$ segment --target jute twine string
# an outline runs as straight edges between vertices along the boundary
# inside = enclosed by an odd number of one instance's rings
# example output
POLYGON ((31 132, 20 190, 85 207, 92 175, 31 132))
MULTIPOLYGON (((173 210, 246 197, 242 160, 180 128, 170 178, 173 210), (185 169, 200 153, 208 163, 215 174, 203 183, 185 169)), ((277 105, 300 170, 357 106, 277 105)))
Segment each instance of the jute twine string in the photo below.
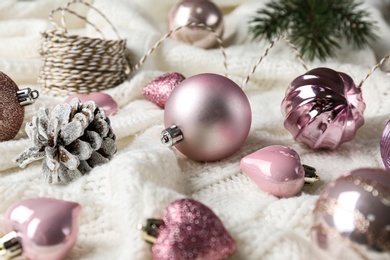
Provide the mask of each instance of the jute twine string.
POLYGON ((38 81, 43 87, 43 92, 53 95, 67 95, 79 93, 87 93, 100 91, 114 87, 126 80, 130 73, 139 69, 150 55, 168 38, 175 32, 188 27, 200 27, 214 34, 216 38, 218 46, 222 53, 225 72, 225 76, 227 76, 227 58, 225 50, 223 46, 221 36, 212 28, 203 23, 191 22, 185 25, 172 29, 157 41, 141 58, 132 68, 129 59, 129 54, 126 48, 126 40, 121 39, 117 40, 106 40, 100 29, 85 17, 69 9, 70 6, 76 3, 82 4, 96 11, 109 23, 119 39, 119 34, 113 25, 101 11, 82 0, 73 0, 64 7, 57 8, 51 12, 49 19, 55 28, 42 33, 42 40, 40 52, 43 61, 38 81), (67 12, 85 21, 101 34, 102 39, 85 37, 74 35, 68 35, 65 17, 67 12), (53 19, 53 15, 61 10, 61 29, 53 19))
POLYGON ((225 71, 225 75, 227 78, 228 68, 227 61, 227 57, 225 49, 223 46, 223 42, 220 35, 211 27, 206 25, 207 24, 196 22, 189 22, 189 23, 185 25, 179 26, 171 30, 162 37, 151 47, 134 67, 135 70, 139 69, 150 55, 168 38, 174 33, 184 28, 191 27, 199 27, 204 29, 212 33, 215 37, 217 41, 218 46, 221 51, 223 58, 223 64, 225 71))
POLYGON ((43 32, 40 53, 42 57, 42 65, 38 81, 43 87, 43 92, 49 93, 53 95, 66 95, 78 93, 86 93, 95 92, 115 87, 124 81, 131 72, 131 68, 126 47, 126 40, 122 39, 116 40, 106 40, 101 31, 85 17, 80 15, 69 9, 70 6, 76 3, 82 4, 96 11, 110 24, 116 35, 120 38, 117 31, 109 20, 97 9, 88 3, 78 0, 71 1, 64 7, 57 8, 51 12, 49 19, 54 26, 54 29, 43 32), (103 39, 86 37, 75 35, 68 35, 65 17, 66 12, 72 14, 92 25, 101 35, 103 39), (60 10, 62 14, 61 19, 62 28, 57 25, 53 20, 53 15, 60 10))
POLYGON ((364 79, 362 79, 360 83, 359 83, 357 87, 360 88, 361 88, 363 84, 372 74, 375 70, 381 66, 384 62, 390 58, 390 55, 388 54, 382 58, 377 64, 373 66, 369 72, 367 74, 364 79))
POLYGON ((296 57, 297 59, 301 64, 305 71, 308 71, 308 68, 304 61, 302 56, 297 47, 287 38, 283 35, 280 35, 270 42, 269 46, 266 49, 263 54, 259 58, 247 76, 244 80, 241 85, 241 88, 244 88, 249 81, 251 76, 254 74, 257 68, 265 57, 267 56, 270 50, 274 47, 275 43, 279 41, 280 40, 284 40, 285 43, 296 53, 296 57))

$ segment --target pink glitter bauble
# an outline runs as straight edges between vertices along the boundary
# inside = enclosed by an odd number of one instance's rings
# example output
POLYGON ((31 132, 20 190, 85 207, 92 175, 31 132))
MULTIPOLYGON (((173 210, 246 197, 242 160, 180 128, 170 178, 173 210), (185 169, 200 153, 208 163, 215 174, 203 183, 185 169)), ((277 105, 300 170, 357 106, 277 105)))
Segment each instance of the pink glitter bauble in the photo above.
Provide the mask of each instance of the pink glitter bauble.
POLYGON ((165 106, 164 119, 164 124, 167 129, 163 131, 162 138, 163 143, 175 146, 179 151, 187 156, 191 159, 199 161, 214 161, 223 159, 233 154, 242 146, 248 135, 251 124, 251 110, 249 102, 243 90, 235 83, 226 77, 215 74, 206 73, 196 75, 186 79, 177 86, 171 94, 165 106), (167 139, 173 139, 168 135, 163 135, 173 126, 179 127, 182 138, 179 142, 171 142, 167 139))
POLYGON ((365 104, 362 95, 361 89, 357 87, 353 81, 347 74, 327 68, 316 68, 300 76, 293 80, 287 90, 286 95, 282 102, 281 107, 285 116, 284 127, 291 132, 295 140, 304 144, 313 149, 318 149, 322 148, 335 149, 341 144, 353 139, 357 131, 364 123, 363 113, 365 109, 365 104))
POLYGON ((162 108, 164 108, 165 104, 174 88, 181 82, 186 79, 183 75, 179 73, 171 72, 173 73, 167 73, 160 76, 155 79, 144 87, 142 93, 145 98, 162 108))
POLYGON ((23 200, 15 203, 9 207, 5 215, 3 228, 6 233, 14 231, 18 234, 18 239, 22 245, 23 255, 27 258, 33 260, 62 260, 69 254, 76 242, 79 226, 79 219, 81 212, 81 206, 77 203, 48 198, 34 198, 23 200))
POLYGON ((365 168, 352 171, 345 174, 329 184, 322 190, 313 210, 313 225, 311 229, 313 244, 326 255, 326 259, 362 259, 379 260, 390 259, 390 171, 381 169, 363 169, 365 168))
POLYGON ((225 228, 220 220, 211 209, 199 202, 191 199, 179 199, 168 205, 164 211, 163 216, 164 225, 160 226, 156 242, 152 248, 154 260, 165 260, 208 259, 217 260, 226 259, 235 252, 236 248, 235 242, 225 228))

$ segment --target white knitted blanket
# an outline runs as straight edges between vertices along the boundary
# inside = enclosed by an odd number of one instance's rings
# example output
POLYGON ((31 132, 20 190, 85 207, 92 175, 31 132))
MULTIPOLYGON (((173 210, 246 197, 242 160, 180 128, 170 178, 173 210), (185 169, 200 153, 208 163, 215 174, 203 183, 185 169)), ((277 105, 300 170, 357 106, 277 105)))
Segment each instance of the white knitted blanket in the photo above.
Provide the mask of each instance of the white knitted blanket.
MULTIPOLYGON (((231 259, 315 259, 319 254, 312 249, 310 234, 312 209, 320 191, 325 185, 345 172, 361 167, 383 167, 379 149, 379 142, 384 125, 390 118, 390 76, 379 69, 363 85, 363 94, 367 107, 365 114, 366 121, 354 140, 341 146, 337 151, 313 151, 296 143, 288 131, 284 129, 280 105, 287 87, 292 80, 305 72, 288 47, 282 42, 278 43, 264 60, 244 90, 250 100, 253 116, 253 121, 249 136, 239 151, 232 156, 221 161, 210 163, 195 162, 160 143, 160 133, 163 128, 163 110, 144 98, 141 93, 143 87, 157 76, 170 71, 180 72, 188 77, 203 72, 223 73, 222 55, 218 49, 208 50, 200 49, 168 39, 162 45, 130 79, 119 86, 107 91, 119 103, 120 111, 110 119, 117 138, 118 152, 109 163, 95 168, 91 173, 66 186, 55 186, 44 183, 40 178, 42 169, 40 163, 34 163, 22 170, 12 163, 12 159, 30 145, 23 127, 15 140, 0 143, 0 222, 4 217, 4 213, 11 204, 23 198, 38 197, 51 197, 79 202, 83 207, 80 231, 77 244, 67 259, 152 259, 150 245, 144 242, 136 226, 151 217, 160 217, 166 205, 178 198, 191 197, 207 205, 219 216, 237 244, 237 250, 231 259), (303 162, 316 168, 322 180, 319 184, 305 189, 297 196, 285 199, 279 199, 260 190, 239 168, 240 158, 266 146, 275 144, 290 146, 300 154, 303 162)), ((12 78, 21 87, 30 86, 39 90, 37 83, 40 61, 38 52, 41 32, 52 27, 47 18, 52 9, 65 4, 66 0, 34 0, 28 1, 2 0, 0 4, 0 69, 12 78)), ((118 30, 137 61, 167 30, 167 13, 176 0, 95 0, 93 4, 106 15, 118 30)), ((228 57, 229 77, 240 84, 269 43, 251 42, 247 29, 247 21, 257 8, 264 5, 264 1, 218 0, 216 4, 229 12, 225 17, 225 44, 228 57)), ((337 52, 337 58, 309 63, 310 68, 324 66, 347 73, 358 83, 381 56, 390 51, 390 24, 383 17, 388 16, 389 1, 366 1, 364 6, 378 22, 381 39, 370 48, 358 51, 342 43, 343 48, 337 52)), ((34 105, 26 108, 25 122, 29 121, 41 106, 51 108, 64 99, 42 95, 34 105)), ((67 20, 74 32, 94 37, 98 36, 91 26, 70 16, 67 20)), ((106 34, 114 39, 115 35, 105 21, 92 10, 79 9, 106 34)))

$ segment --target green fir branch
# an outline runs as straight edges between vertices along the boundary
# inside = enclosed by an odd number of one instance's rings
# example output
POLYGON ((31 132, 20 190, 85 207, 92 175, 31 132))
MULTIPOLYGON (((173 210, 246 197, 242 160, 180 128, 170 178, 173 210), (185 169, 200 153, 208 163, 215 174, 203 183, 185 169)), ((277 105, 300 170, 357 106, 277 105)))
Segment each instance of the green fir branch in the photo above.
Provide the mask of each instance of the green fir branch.
POLYGON ((357 3, 353 0, 279 0, 268 3, 265 8, 257 10, 255 15, 250 21, 249 31, 252 35, 253 39, 265 39, 269 41, 282 34, 287 36, 293 44, 297 45, 304 58, 311 60, 317 58, 324 60, 330 57, 334 57, 336 49, 340 48, 339 39, 345 38, 348 44, 352 44, 355 48, 362 48, 366 46, 368 42, 377 38, 376 32, 377 28, 374 21, 370 21, 368 12, 359 8, 362 3, 357 3))

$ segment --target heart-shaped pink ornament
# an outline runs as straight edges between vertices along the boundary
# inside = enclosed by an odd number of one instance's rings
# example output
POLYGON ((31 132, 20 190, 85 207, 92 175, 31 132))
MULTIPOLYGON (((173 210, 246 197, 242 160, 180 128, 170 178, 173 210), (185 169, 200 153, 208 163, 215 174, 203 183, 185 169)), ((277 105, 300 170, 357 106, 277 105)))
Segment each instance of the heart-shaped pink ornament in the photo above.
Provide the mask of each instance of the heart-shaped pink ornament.
POLYGON ((173 260, 194 259, 213 260, 226 259, 235 252, 236 248, 235 242, 226 230, 220 220, 211 209, 199 202, 191 199, 179 199, 167 206, 163 214, 163 223, 159 228, 157 239, 152 249, 153 253, 153 259, 158 260, 173 260))
POLYGON ((104 109, 106 113, 107 116, 110 116, 116 114, 118 110, 118 105, 116 101, 109 95, 103 92, 92 92, 94 93, 84 94, 78 94, 72 95, 65 99, 64 103, 68 103, 75 98, 78 98, 81 102, 82 103, 93 100, 99 107, 104 109))
POLYGON ((19 201, 10 206, 6 212, 3 227, 5 232, 15 231, 18 235, 18 239, 22 245, 23 255, 30 260, 57 260, 64 259, 71 250, 76 242, 79 225, 79 217, 81 213, 81 206, 77 203, 48 198, 32 198, 19 201))
POLYGON ((305 181, 305 170, 302 164, 299 156, 297 152, 289 147, 278 145, 266 147, 244 157, 241 161, 240 166, 241 170, 263 190, 277 197, 289 197, 295 195, 301 191, 305 181))
POLYGON ((147 99, 160 107, 164 109, 165 108, 165 104, 174 88, 186 78, 180 73, 171 72, 173 73, 167 73, 160 76, 155 79, 149 83, 143 88, 142 93, 147 99))

